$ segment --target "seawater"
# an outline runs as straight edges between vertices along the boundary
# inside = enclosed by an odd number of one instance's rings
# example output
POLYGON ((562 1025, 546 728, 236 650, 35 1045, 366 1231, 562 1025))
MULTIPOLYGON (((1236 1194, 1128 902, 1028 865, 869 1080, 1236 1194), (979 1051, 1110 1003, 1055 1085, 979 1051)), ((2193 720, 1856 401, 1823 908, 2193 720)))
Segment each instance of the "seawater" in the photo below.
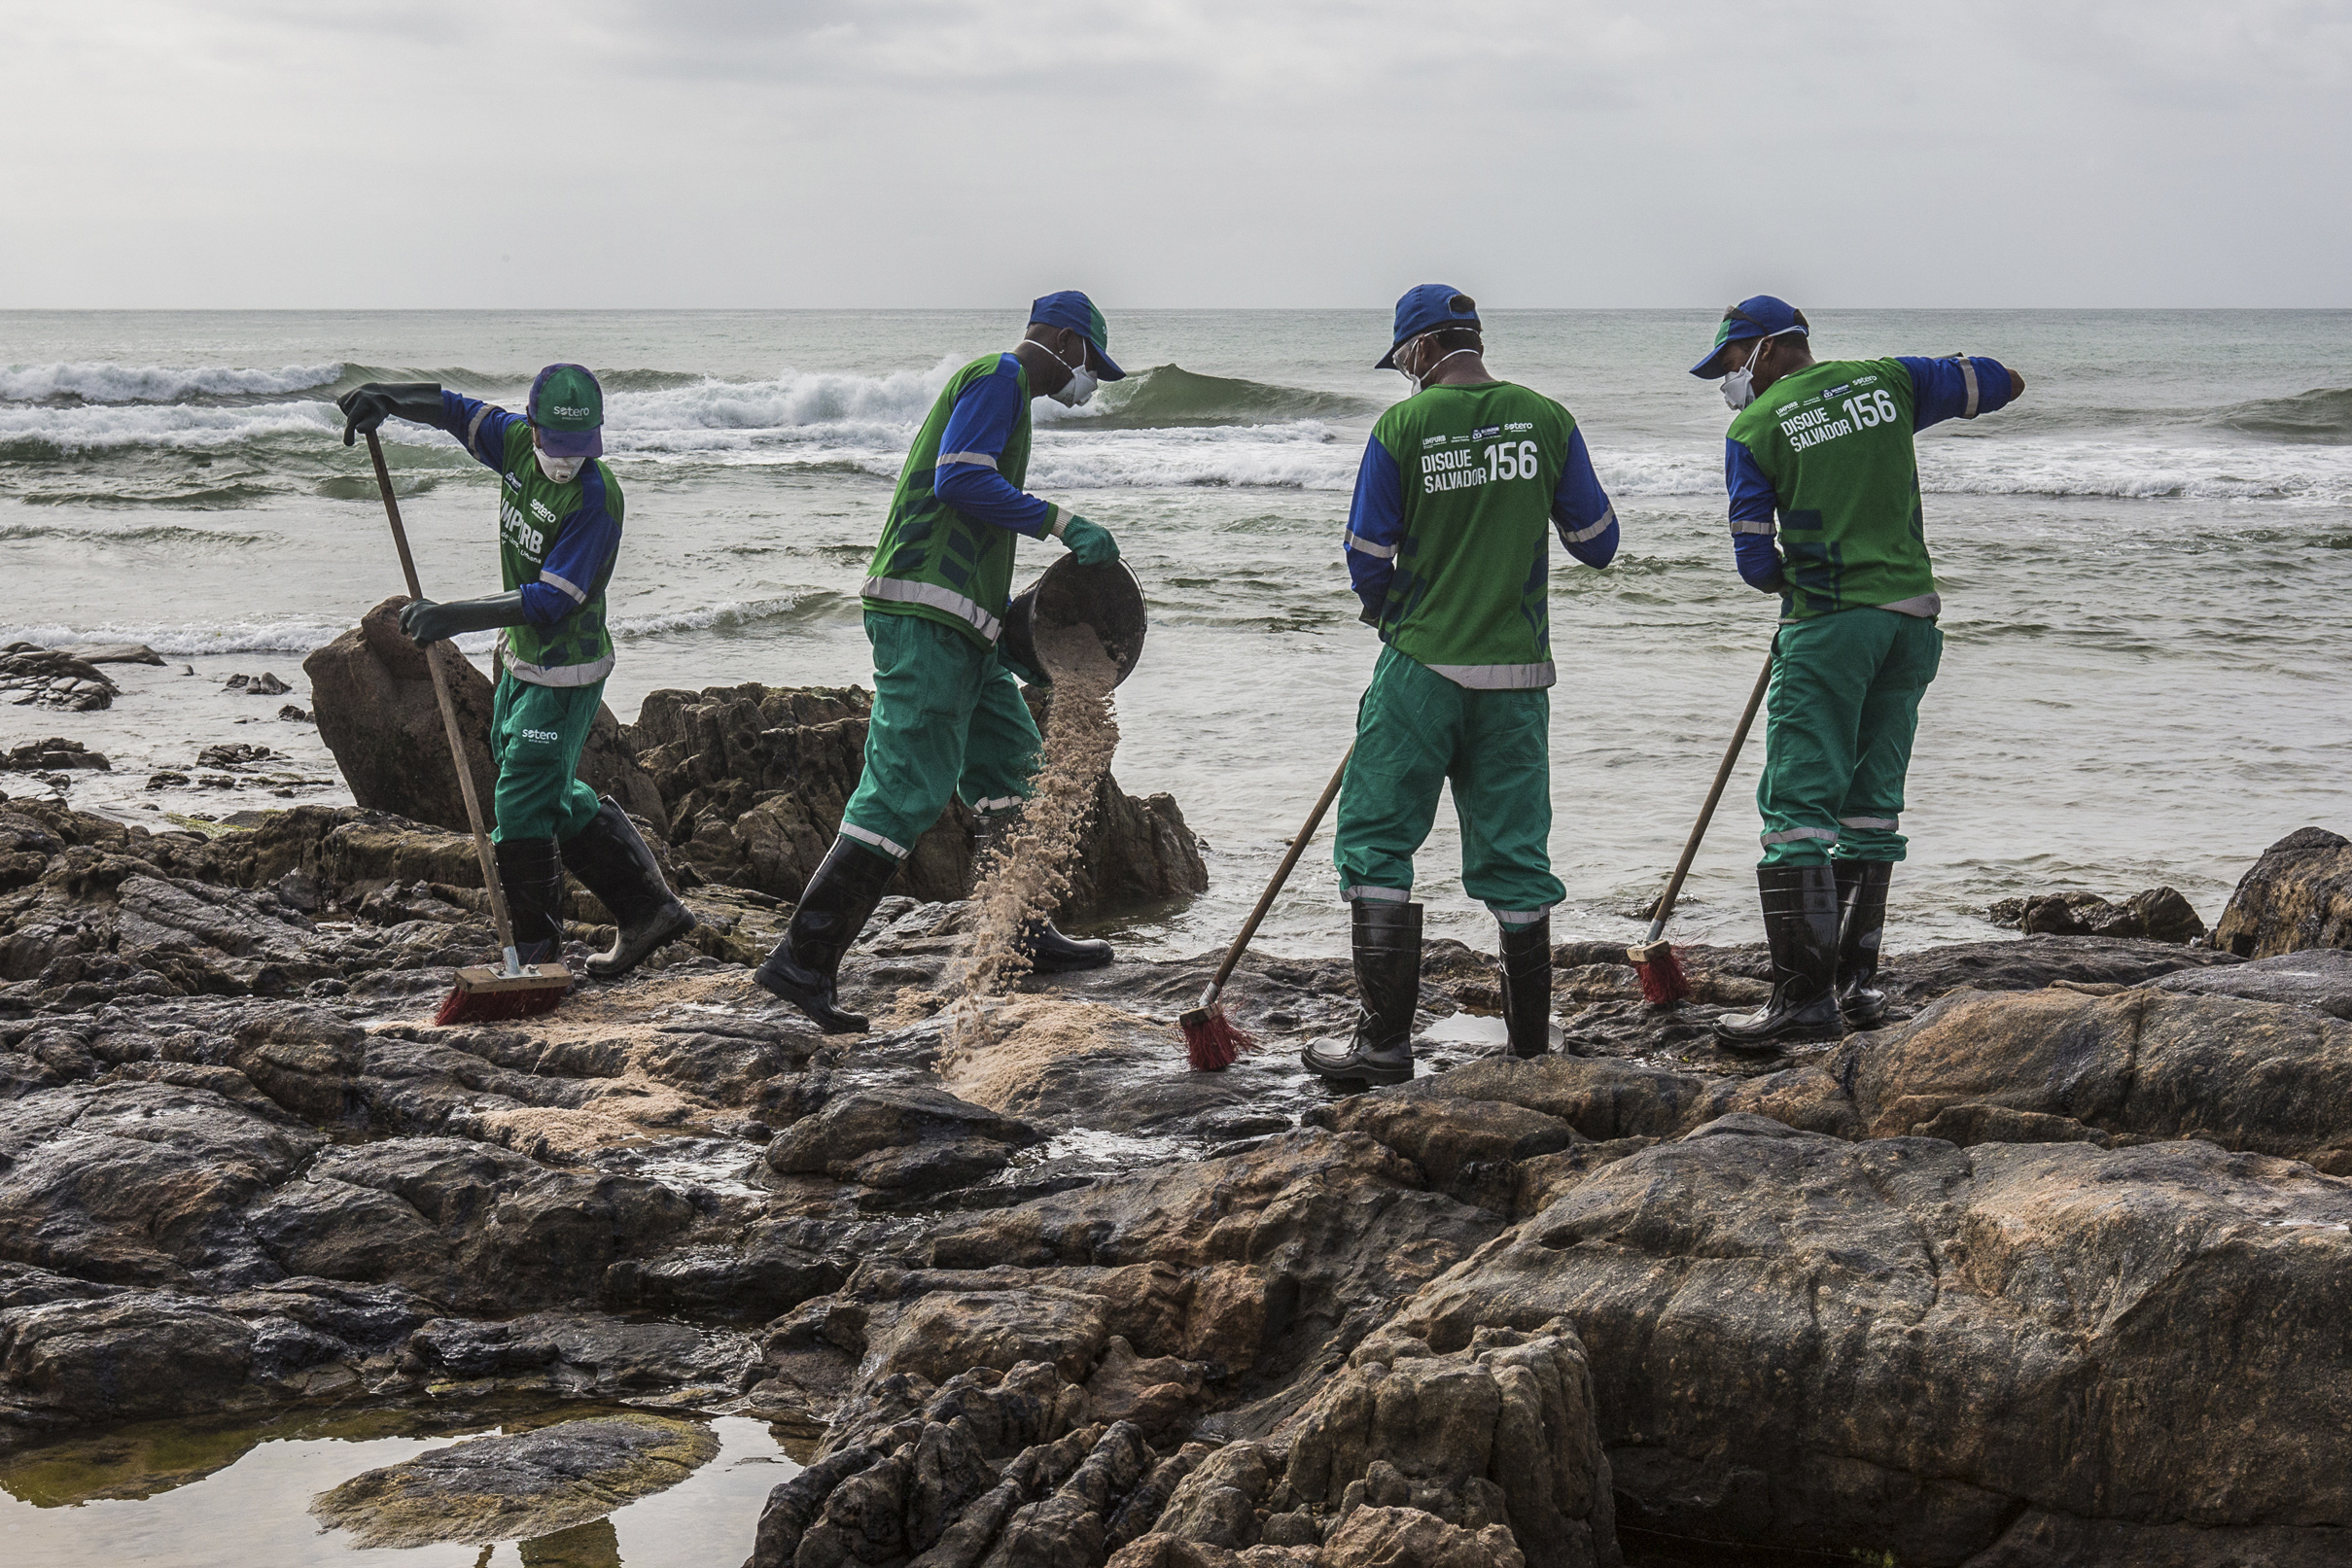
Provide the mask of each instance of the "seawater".
MULTIPOLYGON (((401 584, 363 449, 345 449, 332 399, 367 379, 434 379, 518 407, 532 372, 559 358, 594 366, 608 389, 608 449, 627 494, 626 538, 611 599, 620 657, 607 699, 625 721, 649 690, 867 682, 857 590, 905 446, 944 377, 970 356, 1010 345, 1020 312, 0 314, 0 642, 138 639, 173 657, 167 669, 123 671, 126 695, 87 716, 0 707, 0 742, 59 733, 110 752, 112 776, 76 775, 70 798, 131 819, 344 798, 313 731, 273 717, 283 702, 307 705, 299 660, 401 584), (282 782, 147 791, 154 773, 223 740, 267 744, 287 757, 282 782), (223 689, 228 675, 269 669, 298 689, 281 700, 223 689)), ((1991 934, 1982 912, 1996 897, 2055 887, 2116 894, 2168 882, 2212 920, 2237 876, 2273 838, 2307 822, 2342 827, 2352 585, 2352 312, 1850 312, 1808 306, 1819 354, 1988 353, 2022 371, 2027 396, 2011 410, 1924 434, 1918 445, 1930 540, 1947 601, 1944 672, 1925 702, 1889 939, 1897 947, 1991 934)), ((1169 791, 1204 836, 1214 885, 1206 898, 1121 923, 1118 931, 1150 952, 1193 952, 1222 943, 1238 924, 1350 738, 1376 646, 1357 620, 1338 542, 1369 423, 1403 382, 1369 367, 1387 346, 1385 312, 1109 312, 1114 355, 1133 372, 1082 411, 1039 402, 1031 487, 1110 527, 1153 613, 1142 666, 1118 693, 1125 741, 1114 764, 1131 792, 1169 791)), ((1733 572, 1719 473, 1725 411, 1686 368, 1710 338, 1714 311, 1487 312, 1491 365, 1566 403, 1584 429, 1625 531, 1617 566, 1593 574, 1555 553, 1554 863, 1569 889, 1557 934, 1621 938, 1638 931, 1627 912, 1664 883, 1767 647, 1775 605, 1733 572)), ((495 590, 494 482, 448 438, 388 426, 387 451, 428 591, 439 598, 495 590)), ((1751 939, 1760 733, 1741 762, 1677 918, 1689 938, 1751 939)), ((1260 945, 1292 954, 1340 951, 1346 930, 1324 842, 1303 863, 1260 945)), ((1492 946, 1492 923, 1460 892, 1457 832, 1443 810, 1418 868, 1432 931, 1492 946)), ((1060 552, 1023 543, 1017 584, 1060 552)), ((0 778, 16 793, 41 790, 21 774, 0 778)))

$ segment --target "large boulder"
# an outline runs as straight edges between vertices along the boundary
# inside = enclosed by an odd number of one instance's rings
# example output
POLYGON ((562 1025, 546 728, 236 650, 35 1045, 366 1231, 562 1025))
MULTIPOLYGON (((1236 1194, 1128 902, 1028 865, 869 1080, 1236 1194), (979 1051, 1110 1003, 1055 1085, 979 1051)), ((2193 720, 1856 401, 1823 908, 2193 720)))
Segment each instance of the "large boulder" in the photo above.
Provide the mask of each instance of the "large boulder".
POLYGON ((2352 948, 2352 841, 2319 827, 2304 827, 2271 845, 2241 879, 2213 933, 2214 946, 2244 958, 2261 958, 2315 947, 2352 948))
MULTIPOLYGON (((464 832, 469 824, 424 652, 399 631, 398 613, 407 597, 394 595, 368 611, 360 624, 310 654, 302 666, 311 682, 316 725, 359 805, 464 832)), ((659 792, 620 741, 620 724, 602 704, 577 771, 584 783, 660 827, 668 822, 659 792)), ((484 815, 493 814, 495 773, 489 753, 494 688, 490 679, 462 658, 444 657, 442 663, 484 815)))
MULTIPOLYGON (((1688 1537, 1845 1553, 1858 1548, 1920 1565, 1960 1565, 2022 1530, 2083 1543, 2077 1562, 2208 1561, 2189 1551, 2211 1532, 2270 1526, 2318 1556, 2352 1520, 2352 1346, 2340 1330, 2352 1301, 2352 1185, 2299 1164, 2185 1140, 2108 1150, 2082 1143, 1954 1145, 1926 1137, 1851 1143, 1736 1115, 1592 1172, 1541 1213, 1423 1290, 1387 1329, 1450 1355, 1505 1327, 1529 1334, 1564 1317, 1584 1345, 1623 1523, 1688 1537), (2098 1547, 2105 1526, 2130 1526, 2124 1550, 2098 1547)), ((1976 1561, 2043 1561, 2019 1552, 1976 1561)))
MULTIPOLYGON (((700 691, 661 690, 649 695, 623 738, 651 776, 669 811, 670 842, 702 875, 795 901, 837 834, 843 809, 860 778, 870 696, 860 688, 773 688, 754 683, 700 691)), ((1196 841, 1171 796, 1130 797, 1105 773, 1071 870, 1072 889, 1064 910, 1072 917, 1204 891, 1209 878, 1196 841)), ((972 814, 953 800, 937 822, 918 840, 893 887, 919 899, 950 901, 967 896, 973 882, 972 814)))

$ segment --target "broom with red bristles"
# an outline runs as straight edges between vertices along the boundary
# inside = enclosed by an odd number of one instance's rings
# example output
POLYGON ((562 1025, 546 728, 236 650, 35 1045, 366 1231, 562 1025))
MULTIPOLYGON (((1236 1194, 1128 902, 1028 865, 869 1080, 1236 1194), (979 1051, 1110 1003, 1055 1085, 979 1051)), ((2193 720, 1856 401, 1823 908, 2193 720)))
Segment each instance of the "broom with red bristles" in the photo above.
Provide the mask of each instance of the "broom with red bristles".
POLYGON ((1352 746, 1301 828, 1194 1009, 1182 1014, 1179 1022, 1186 1044, 1189 1065, 1196 1071, 1222 1071, 1254 1044, 1251 1037, 1232 1022, 1218 1001, 1220 993, 1340 789, 1352 749, 1352 746))
POLYGON ((1771 649, 1666 890, 1660 899, 1642 944, 1627 949, 1627 958, 1636 969, 1644 999, 1651 1006, 1665 1006, 1687 999, 1693 993, 1670 945, 1663 939, 1663 931, 1766 694, 1774 663, 1771 649))
MULTIPOLYGON (((441 660, 450 654, 447 642, 435 642, 424 649, 483 875, 503 958, 503 966, 460 968, 453 989, 434 1017, 436 1026, 523 1018, 550 1012, 561 1002, 571 986, 571 975, 560 962, 521 965, 504 892, 441 660)), ((367 433, 368 447, 411 599, 424 598, 376 433, 367 433)))

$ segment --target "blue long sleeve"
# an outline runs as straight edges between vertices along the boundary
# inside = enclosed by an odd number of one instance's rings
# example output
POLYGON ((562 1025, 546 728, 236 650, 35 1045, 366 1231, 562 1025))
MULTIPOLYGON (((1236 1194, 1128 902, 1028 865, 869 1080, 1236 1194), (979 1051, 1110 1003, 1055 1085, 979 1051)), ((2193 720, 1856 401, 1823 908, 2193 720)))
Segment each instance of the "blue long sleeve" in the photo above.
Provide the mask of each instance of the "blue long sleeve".
POLYGON ((1747 446, 1727 436, 1725 456, 1726 483, 1730 498, 1730 518, 1737 566, 1743 579, 1762 592, 1783 592, 1782 563, 1774 543, 1776 495, 1771 482, 1747 446))
POLYGON ((508 432, 512 425, 525 419, 498 406, 444 389, 442 393, 443 415, 440 429, 456 436, 475 460, 496 470, 503 470, 508 432))
POLYGON ((1612 561, 1621 539, 1611 504, 1593 468, 1582 431, 1572 430, 1568 453, 1552 505, 1551 515, 1562 541, 1574 559, 1590 567, 1604 568, 1612 561))
POLYGON ((1393 573, 1393 558, 1404 532, 1402 476, 1394 458, 1375 437, 1368 440, 1359 470, 1344 542, 1352 584, 1369 616, 1376 617, 1387 595, 1393 573))
POLYGON ((534 625, 547 625, 563 618, 599 592, 611 574, 621 533, 610 512, 604 470, 593 459, 580 470, 582 504, 564 520, 542 565, 539 579, 520 586, 525 611, 534 625))
POLYGON ((1034 538, 1046 534, 1058 508, 1017 488, 999 471, 998 464, 1025 409, 1018 360, 1008 354, 1000 356, 998 370, 968 386, 957 401, 941 436, 934 481, 935 493, 948 505, 972 519, 1034 538))
POLYGON ((1950 418, 1973 418, 1982 413, 1997 411, 2010 401, 2011 372, 1997 361, 1984 357, 1956 357, 1946 359, 1901 356, 1898 361, 1912 376, 1914 396, 1913 430, 1922 430, 1950 418))

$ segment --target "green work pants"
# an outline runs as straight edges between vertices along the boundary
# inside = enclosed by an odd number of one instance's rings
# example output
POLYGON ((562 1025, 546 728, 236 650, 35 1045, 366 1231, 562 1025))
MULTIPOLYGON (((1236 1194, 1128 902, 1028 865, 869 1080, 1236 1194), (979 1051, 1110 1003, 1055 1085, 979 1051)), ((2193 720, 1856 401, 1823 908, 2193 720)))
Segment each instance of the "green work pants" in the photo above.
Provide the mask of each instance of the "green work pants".
POLYGON ((1543 688, 1471 691, 1390 648, 1384 648, 1359 707, 1357 736, 1338 803, 1335 858, 1345 899, 1411 900, 1413 857, 1433 825, 1441 784, 1451 783, 1462 839, 1463 888, 1507 925, 1523 925, 1543 917, 1565 893, 1549 865, 1548 691, 1543 688))
POLYGON ((569 839, 586 827, 600 808, 597 792, 576 778, 578 762, 600 707, 603 680, 582 686, 553 687, 522 681, 509 672, 502 674, 493 698, 492 756, 496 771, 493 840, 569 839))
POLYGON ((899 861, 905 859, 918 838, 933 824, 953 795, 983 816, 1010 809, 1029 796, 1040 748, 1040 735, 1012 674, 1000 663, 994 648, 981 646, 960 631, 922 616, 868 611, 863 618, 875 659, 874 699, 864 749, 862 776, 843 814, 842 833, 899 861))
POLYGON ((1905 859, 1907 840, 1898 830, 1920 699, 1938 671, 1944 635, 1932 620, 1863 607, 1785 624, 1778 629, 1769 699, 1765 768, 1757 791, 1764 866, 1824 864, 1831 858, 1893 862, 1905 859))

